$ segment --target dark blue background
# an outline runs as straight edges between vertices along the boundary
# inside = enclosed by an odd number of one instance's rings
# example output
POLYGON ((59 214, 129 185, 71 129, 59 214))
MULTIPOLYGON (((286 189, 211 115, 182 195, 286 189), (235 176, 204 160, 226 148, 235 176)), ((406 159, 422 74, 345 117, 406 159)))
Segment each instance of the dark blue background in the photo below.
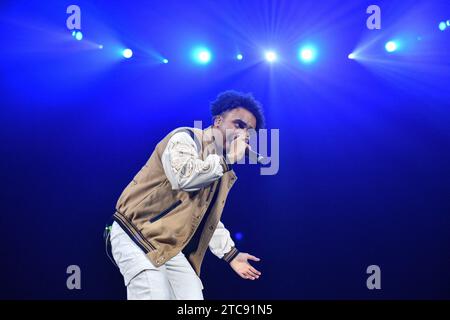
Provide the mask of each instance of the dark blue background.
POLYGON ((450 71, 450 30, 440 32, 437 23, 450 18, 450 1, 376 1, 382 11, 382 29, 371 31, 366 28, 366 8, 372 1, 270 1, 266 0, 182 1, 63 1, 1 1, 0 24, 2 47, 0 54, 1 192, 0 298, 121 299, 126 297, 121 275, 106 258, 101 234, 122 190, 150 156, 156 143, 174 128, 202 120, 209 126, 209 104, 221 90, 234 89, 253 93, 265 106, 268 128, 280 128, 280 170, 276 176, 260 176, 257 166, 237 167, 238 182, 233 188, 222 219, 233 235, 241 231, 243 239, 236 242, 239 249, 262 258, 255 266, 264 273, 258 281, 243 281, 227 265, 208 252, 202 270, 205 299, 333 299, 450 298, 450 71), (66 27, 66 7, 72 3, 81 6, 83 41, 74 41, 66 27), (316 63, 303 66, 296 57, 299 46, 306 41, 316 43, 319 53, 316 63), (192 64, 190 50, 201 43, 213 51, 213 61, 205 67, 192 64), (82 290, 66 289, 66 266, 78 264, 82 272, 82 290), (366 289, 366 267, 373 264, 381 266, 381 291, 366 289), (260 59, 265 48, 275 48, 282 59, 271 66, 260 59), (401 40, 402 48, 395 54, 385 53, 384 43, 393 38, 401 40), (365 60, 349 60, 346 55, 369 44, 361 53, 365 60), (119 51, 127 46, 134 50, 133 59, 122 59, 119 51), (245 55, 241 63, 233 58, 239 51, 245 55), (167 66, 159 62, 162 57, 169 59, 167 66))

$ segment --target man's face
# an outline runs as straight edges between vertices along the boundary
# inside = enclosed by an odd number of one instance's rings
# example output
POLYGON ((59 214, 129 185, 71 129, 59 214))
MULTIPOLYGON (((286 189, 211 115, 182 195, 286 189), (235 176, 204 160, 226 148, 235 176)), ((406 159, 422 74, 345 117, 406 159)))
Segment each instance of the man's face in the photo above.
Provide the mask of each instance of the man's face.
POLYGON ((256 128, 256 119, 252 113, 246 109, 241 107, 239 107, 230 110, 221 115, 216 117, 214 123, 215 128, 219 129, 222 134, 223 138, 223 143, 228 153, 230 142, 240 135, 245 135, 248 143, 249 135, 249 130, 256 128))

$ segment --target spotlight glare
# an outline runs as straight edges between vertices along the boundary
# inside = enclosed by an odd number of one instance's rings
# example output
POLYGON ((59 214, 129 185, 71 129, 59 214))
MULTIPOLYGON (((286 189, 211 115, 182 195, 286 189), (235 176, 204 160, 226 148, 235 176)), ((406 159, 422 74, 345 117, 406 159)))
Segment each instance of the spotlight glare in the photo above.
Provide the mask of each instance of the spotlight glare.
POLYGON ((355 53, 351 53, 348 55, 348 59, 352 59, 352 60, 356 58, 356 54, 355 53))
POLYGON ((267 51, 265 54, 265 59, 269 62, 271 63, 276 61, 277 59, 277 54, 273 51, 267 51))
POLYGON ((442 32, 443 31, 447 28, 447 23, 443 21, 439 23, 439 28, 442 32))
POLYGON ((316 51, 313 47, 309 47, 303 47, 300 51, 299 56, 300 60, 304 63, 310 63, 314 61, 316 57, 316 51))
POLYGON ((385 45, 385 50, 390 53, 395 52, 398 48, 397 43, 393 41, 388 41, 385 45))
POLYGON ((128 49, 124 49, 122 52, 123 57, 129 59, 127 58, 131 58, 133 55, 133 51, 131 49, 127 48, 128 49))
POLYGON ((243 233, 239 232, 238 231, 235 235, 236 240, 240 241, 241 240, 243 239, 243 233))
POLYGON ((194 52, 193 56, 195 61, 199 64, 208 64, 211 60, 211 53, 208 49, 204 48, 198 48, 194 50, 194 52))
POLYGON ((165 64, 167 64, 169 62, 168 59, 164 59, 161 61, 165 64))
POLYGON ((100 44, 98 47, 99 49, 103 49, 103 45, 100 44))
POLYGON ((243 55, 241 54, 237 54, 236 59, 238 60, 242 60, 243 59, 243 55))
POLYGON ((202 51, 204 52, 199 53, 199 59, 203 62, 208 62, 210 59, 210 53, 206 51, 202 51))
POLYGON ((82 35, 81 31, 76 31, 75 34, 75 39, 79 41, 83 39, 83 33, 82 35))
POLYGON ((446 23, 447 26, 450 26, 450 20, 447 20, 446 23))

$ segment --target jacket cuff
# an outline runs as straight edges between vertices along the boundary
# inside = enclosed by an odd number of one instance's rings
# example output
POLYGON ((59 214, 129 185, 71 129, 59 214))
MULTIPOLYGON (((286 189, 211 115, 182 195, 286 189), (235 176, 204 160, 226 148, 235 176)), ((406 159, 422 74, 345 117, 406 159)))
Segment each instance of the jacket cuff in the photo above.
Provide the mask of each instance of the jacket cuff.
POLYGON ((233 247, 232 247, 230 251, 224 255, 222 259, 229 263, 239 254, 239 250, 237 248, 233 247))

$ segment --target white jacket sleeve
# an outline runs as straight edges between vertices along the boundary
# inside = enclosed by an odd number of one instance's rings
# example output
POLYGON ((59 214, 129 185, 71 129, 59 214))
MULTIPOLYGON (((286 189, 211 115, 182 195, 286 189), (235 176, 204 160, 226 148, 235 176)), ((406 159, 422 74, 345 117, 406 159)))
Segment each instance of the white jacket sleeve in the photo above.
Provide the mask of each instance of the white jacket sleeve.
POLYGON ((204 161, 200 159, 198 147, 195 142, 189 134, 185 132, 177 132, 169 140, 161 159, 165 173, 172 186, 172 190, 196 191, 208 185, 219 178, 223 175, 223 169, 220 161, 221 159, 219 155, 213 154, 208 155, 204 161))
POLYGON ((217 226, 209 243, 209 248, 214 255, 221 259, 224 259, 229 262, 236 256, 239 251, 235 248, 235 244, 230 235, 230 233, 225 227, 223 223, 220 220, 217 226))

